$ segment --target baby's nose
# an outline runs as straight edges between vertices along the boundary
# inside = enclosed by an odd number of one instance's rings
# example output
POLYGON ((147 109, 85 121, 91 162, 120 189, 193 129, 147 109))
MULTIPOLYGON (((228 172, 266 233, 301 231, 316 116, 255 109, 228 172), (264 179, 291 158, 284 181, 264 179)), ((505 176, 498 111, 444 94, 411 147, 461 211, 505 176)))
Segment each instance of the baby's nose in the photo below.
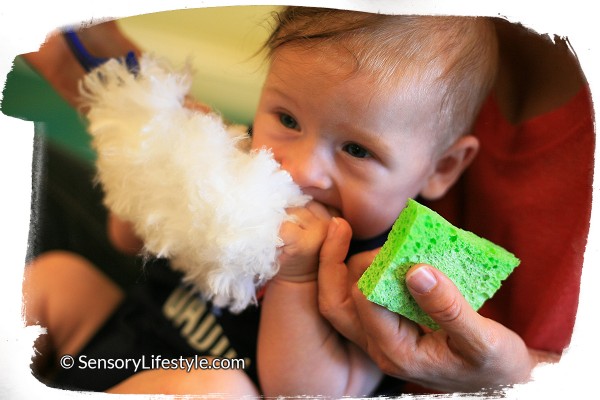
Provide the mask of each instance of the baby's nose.
POLYGON ((289 157, 283 162, 282 167, 290 173, 294 181, 303 189, 316 189, 325 190, 330 188, 332 184, 332 180, 329 173, 329 164, 323 155, 320 154, 315 150, 304 152, 297 152, 289 157))

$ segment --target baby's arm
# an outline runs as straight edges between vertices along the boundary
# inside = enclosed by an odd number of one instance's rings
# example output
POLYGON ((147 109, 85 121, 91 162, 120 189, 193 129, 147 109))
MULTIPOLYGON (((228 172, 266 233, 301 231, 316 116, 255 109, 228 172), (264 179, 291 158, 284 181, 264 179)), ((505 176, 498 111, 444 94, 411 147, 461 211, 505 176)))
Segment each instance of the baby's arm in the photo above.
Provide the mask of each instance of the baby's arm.
POLYGON ((339 397, 345 395, 367 395, 379 381, 380 373, 359 348, 341 337, 319 313, 317 298, 317 272, 320 248, 327 235, 330 226, 334 229, 337 223, 319 203, 311 202, 305 207, 289 211, 297 220, 282 225, 281 234, 285 244, 280 257, 280 272, 268 285, 262 305, 258 347, 258 368, 262 389, 265 396, 286 395, 322 395, 339 397))

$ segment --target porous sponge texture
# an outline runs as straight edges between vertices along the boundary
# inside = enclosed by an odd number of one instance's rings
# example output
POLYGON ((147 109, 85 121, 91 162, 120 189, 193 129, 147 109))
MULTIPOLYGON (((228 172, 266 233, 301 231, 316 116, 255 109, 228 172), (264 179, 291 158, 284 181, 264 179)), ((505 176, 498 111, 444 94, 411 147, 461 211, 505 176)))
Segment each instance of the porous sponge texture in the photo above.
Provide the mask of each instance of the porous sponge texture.
POLYGON ((452 280, 472 307, 477 310, 500 288, 501 284, 521 261, 511 253, 499 246, 470 232, 455 227, 435 212, 413 200, 409 199, 406 206, 394 224, 386 242, 370 266, 358 281, 358 287, 368 299, 408 318, 422 325, 437 329, 437 324, 425 313, 419 307, 408 291, 405 282, 406 273, 414 264, 425 263, 437 268, 452 280))

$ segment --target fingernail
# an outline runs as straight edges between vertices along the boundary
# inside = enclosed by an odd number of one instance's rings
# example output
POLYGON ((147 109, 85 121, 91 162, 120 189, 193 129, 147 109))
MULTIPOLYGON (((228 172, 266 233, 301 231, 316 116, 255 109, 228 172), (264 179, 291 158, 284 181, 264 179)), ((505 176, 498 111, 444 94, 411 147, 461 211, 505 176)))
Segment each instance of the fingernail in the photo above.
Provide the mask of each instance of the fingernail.
POLYGON ((431 291, 435 287, 437 283, 437 279, 427 266, 422 266, 417 269, 407 276, 406 281, 408 286, 416 292, 420 294, 425 294, 431 291))

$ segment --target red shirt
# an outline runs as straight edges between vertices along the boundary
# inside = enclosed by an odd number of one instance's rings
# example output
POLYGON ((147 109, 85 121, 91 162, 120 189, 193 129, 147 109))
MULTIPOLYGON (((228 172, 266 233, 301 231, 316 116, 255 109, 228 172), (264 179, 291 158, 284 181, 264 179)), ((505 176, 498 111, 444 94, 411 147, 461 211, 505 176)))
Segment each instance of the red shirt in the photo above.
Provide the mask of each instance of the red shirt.
POLYGON ((427 204, 461 228, 471 231, 504 247, 521 259, 521 264, 505 282, 495 296, 482 307, 480 313, 499 322, 518 333, 530 348, 560 353, 570 342, 578 303, 581 272, 591 213, 594 146, 595 142, 591 100, 587 87, 562 107, 517 125, 510 124, 502 115, 493 96, 486 101, 474 128, 474 133, 480 140, 480 152, 459 182, 442 200, 427 204))

